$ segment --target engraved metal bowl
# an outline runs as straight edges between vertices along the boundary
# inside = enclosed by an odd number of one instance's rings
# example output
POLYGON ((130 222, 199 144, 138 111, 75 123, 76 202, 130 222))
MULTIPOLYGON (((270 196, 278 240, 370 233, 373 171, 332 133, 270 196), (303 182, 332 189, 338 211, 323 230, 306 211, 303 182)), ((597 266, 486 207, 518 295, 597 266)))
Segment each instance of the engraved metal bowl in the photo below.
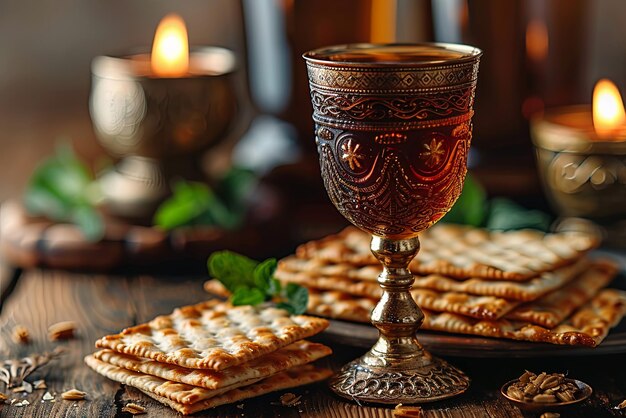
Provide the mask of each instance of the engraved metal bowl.
POLYGON ((593 391, 589 385, 579 380, 566 378, 565 381, 572 383, 577 386, 580 391, 579 397, 573 401, 563 402, 547 403, 529 402, 518 400, 507 395, 507 391, 510 386, 518 381, 518 379, 511 380, 502 386, 500 392, 502 396, 515 406, 524 411, 540 413, 538 412, 553 411, 555 412, 564 410, 579 404, 587 400, 592 395, 593 391))
POLYGON ((173 178, 203 179, 200 163, 201 154, 225 138, 234 125, 238 111, 237 90, 233 77, 236 66, 235 53, 223 48, 206 47, 193 50, 190 54, 189 74, 176 78, 161 78, 153 76, 150 69, 150 57, 146 54, 119 57, 99 56, 92 61, 92 86, 90 100, 90 112, 97 139, 113 157, 121 157, 120 161, 100 178, 106 206, 110 213, 128 218, 145 220, 150 217, 158 205, 170 192, 170 183, 173 178))
POLYGON ((595 138, 595 133, 589 129, 592 125, 590 106, 572 106, 551 110, 541 117, 531 121, 531 132, 536 151, 539 172, 547 197, 557 212, 563 216, 583 217, 594 220, 621 220, 626 214, 626 139, 602 141, 595 138))
POLYGON ((235 66, 235 58, 232 52, 223 48, 209 47, 195 50, 190 55, 191 74, 178 78, 157 78, 150 75, 148 55, 137 55, 126 57, 99 56, 92 61, 92 88, 90 100, 90 111, 97 137, 104 147, 115 155, 131 155, 156 158, 162 158, 193 153, 212 145, 224 137, 236 114, 237 106, 232 77, 235 66))

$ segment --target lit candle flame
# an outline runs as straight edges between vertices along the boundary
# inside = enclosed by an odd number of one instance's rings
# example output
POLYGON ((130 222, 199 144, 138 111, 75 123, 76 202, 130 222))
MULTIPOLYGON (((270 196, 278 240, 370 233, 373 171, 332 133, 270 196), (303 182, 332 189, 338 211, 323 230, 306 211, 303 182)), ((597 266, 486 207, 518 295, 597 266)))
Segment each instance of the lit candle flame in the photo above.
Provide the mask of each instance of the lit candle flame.
POLYGON ((175 14, 171 14, 164 17, 159 24, 155 33, 151 57, 151 65, 153 74, 160 77, 180 77, 187 74, 189 65, 189 51, 187 30, 183 19, 179 16, 175 14))
POLYGON ((618 89, 614 83, 607 79, 601 79, 596 83, 593 93, 593 124, 598 137, 605 139, 610 138, 626 126, 626 115, 622 99, 618 89))

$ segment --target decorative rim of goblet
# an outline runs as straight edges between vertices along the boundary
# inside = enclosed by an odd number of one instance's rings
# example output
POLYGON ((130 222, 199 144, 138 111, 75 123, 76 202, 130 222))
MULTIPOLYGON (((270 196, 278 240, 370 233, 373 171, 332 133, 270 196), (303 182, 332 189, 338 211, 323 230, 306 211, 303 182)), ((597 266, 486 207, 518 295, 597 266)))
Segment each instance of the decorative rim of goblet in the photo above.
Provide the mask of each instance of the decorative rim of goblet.
POLYGON ((373 68, 399 67, 406 68, 426 68, 435 66, 446 66, 474 62, 484 54, 481 49, 468 45, 448 43, 424 42, 426 43, 357 43, 337 45, 315 49, 304 53, 302 56, 307 62, 327 66, 364 68, 362 67, 373 68), (461 57, 451 58, 416 61, 354 61, 331 58, 332 56, 356 50, 365 50, 377 48, 399 48, 397 47, 410 48, 420 48, 427 47, 463 54, 461 57))

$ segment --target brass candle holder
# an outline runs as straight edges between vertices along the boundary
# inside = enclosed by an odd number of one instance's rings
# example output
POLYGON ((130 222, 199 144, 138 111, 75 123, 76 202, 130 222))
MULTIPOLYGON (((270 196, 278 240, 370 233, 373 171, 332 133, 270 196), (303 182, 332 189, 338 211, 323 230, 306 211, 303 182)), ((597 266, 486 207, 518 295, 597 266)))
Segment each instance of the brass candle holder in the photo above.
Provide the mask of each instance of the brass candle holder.
POLYGON ((149 217, 160 202, 169 194, 171 177, 198 179, 202 177, 199 161, 201 153, 219 142, 231 129, 238 110, 234 73, 236 64, 234 53, 224 48, 205 47, 193 50, 189 56, 189 72, 181 76, 165 78, 152 74, 149 53, 122 57, 99 56, 92 61, 92 88, 90 100, 90 112, 97 138, 111 155, 122 159, 100 179, 107 209, 117 215, 132 218, 149 217))
POLYGON ((471 135, 471 122, 478 67, 481 50, 468 46, 443 44, 387 45, 354 44, 315 50, 304 54, 308 70, 316 138, 323 180, 330 198, 342 215, 355 225, 373 235, 371 249, 384 268, 378 279, 384 293, 371 315, 372 324, 380 331, 379 339, 369 352, 345 366, 331 381, 331 389, 341 396, 358 401, 393 404, 430 402, 458 395, 469 387, 469 378, 458 369, 424 351, 415 336, 425 316, 408 292, 415 279, 407 267, 419 250, 418 234, 441 219, 453 205, 462 190, 471 135))
POLYGON ((599 221, 605 219, 621 219, 626 213, 626 132, 620 137, 605 139, 599 138, 593 129, 590 106, 571 106, 551 110, 531 121, 531 132, 536 151, 540 174, 548 197, 558 213, 564 216, 584 217, 599 221))

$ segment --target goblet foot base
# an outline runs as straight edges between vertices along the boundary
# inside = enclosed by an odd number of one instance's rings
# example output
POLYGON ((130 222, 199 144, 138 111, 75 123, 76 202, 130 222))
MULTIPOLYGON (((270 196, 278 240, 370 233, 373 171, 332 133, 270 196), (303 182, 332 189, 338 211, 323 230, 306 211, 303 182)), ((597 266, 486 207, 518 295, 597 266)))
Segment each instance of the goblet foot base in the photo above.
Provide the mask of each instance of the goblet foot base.
POLYGON ((426 359, 422 357, 415 359, 413 368, 405 363, 399 367, 387 366, 370 366, 366 357, 373 355, 370 351, 364 356, 344 366, 330 381, 330 388, 338 395, 351 400, 371 403, 388 404, 416 404, 432 402, 453 397, 463 393, 468 389, 471 380, 460 370, 441 359, 426 354, 426 359))

